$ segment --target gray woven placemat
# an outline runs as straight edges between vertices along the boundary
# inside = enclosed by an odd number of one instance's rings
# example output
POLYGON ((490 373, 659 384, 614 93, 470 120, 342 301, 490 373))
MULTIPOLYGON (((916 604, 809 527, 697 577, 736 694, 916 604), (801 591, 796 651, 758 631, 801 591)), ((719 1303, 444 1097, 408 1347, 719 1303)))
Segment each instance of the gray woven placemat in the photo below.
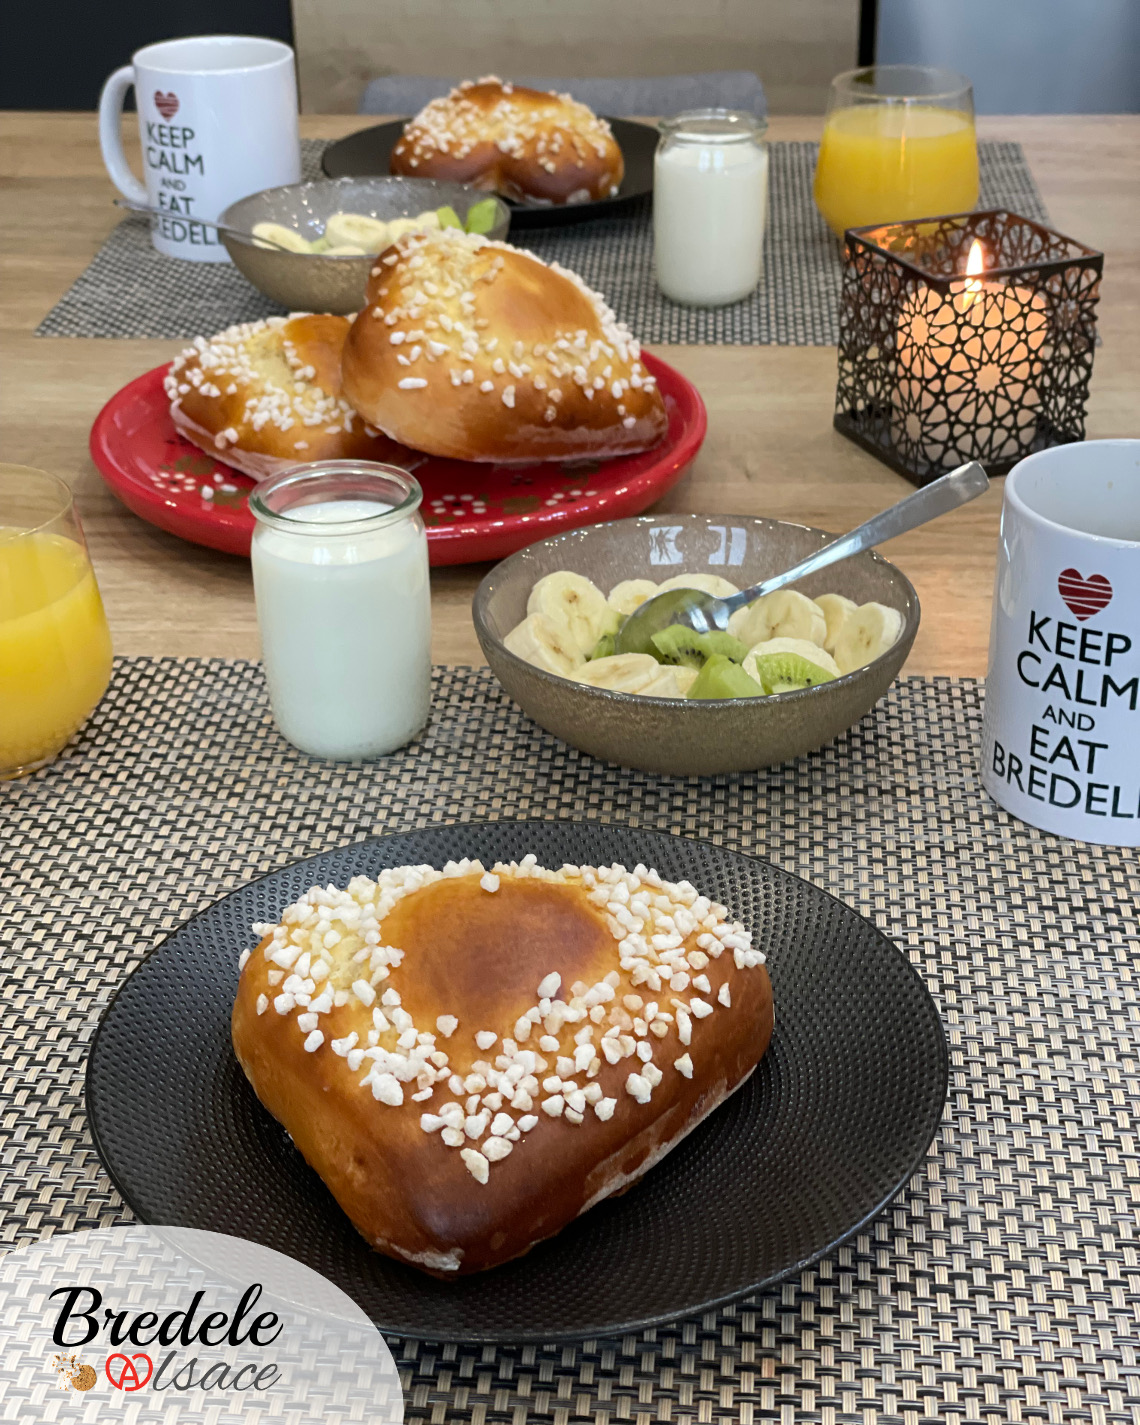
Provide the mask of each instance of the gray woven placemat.
POLYGON ((0 786, 0 944, 7 988, 0 1028, 0 1245, 131 1220, 92 1151, 81 1102, 85 1047, 113 989, 167 931, 232 888, 274 867, 365 835, 437 823, 500 817, 589 818, 713 838, 804 875, 859 909, 904 947, 937 999, 952 1047, 951 1094, 941 1133, 923 1169, 870 1230, 793 1280, 746 1303, 634 1337, 554 1347, 468 1348, 410 1341, 396 1345, 411 1421, 424 1425, 595 1421, 892 1425, 1028 1422, 1134 1425, 1140 1415, 1140 1262, 1136 1215, 1140 1192, 1140 863, 1135 853, 1065 842, 1020 825, 984 797, 974 772, 982 693, 975 681, 905 679, 848 735, 807 759, 754 775, 683 780, 633 774, 578 754, 537 729, 505 698, 486 669, 437 669, 432 722, 421 742, 377 764, 315 764, 283 743, 270 721, 260 667, 243 661, 126 659, 79 742, 29 782, 0 786))
MULTIPOLYGON (((838 337, 837 304, 841 273, 838 244, 815 209, 811 189, 818 145, 804 142, 771 144, 769 228, 765 245, 763 279, 752 297, 721 308, 688 308, 663 298, 654 281, 651 215, 647 199, 633 216, 592 222, 564 228, 515 232, 511 241, 577 271, 589 285, 604 293, 618 314, 644 343, 836 345, 838 337)), ((132 338, 190 338, 282 311, 228 265, 190 263, 154 252, 146 219, 127 219, 114 230, 92 262, 37 328, 37 335, 132 338)), ((1044 209, 1019 144, 983 141, 979 146, 982 206, 1004 207, 1044 220, 1044 209)), ((320 142, 305 142, 305 176, 319 176, 320 142)))

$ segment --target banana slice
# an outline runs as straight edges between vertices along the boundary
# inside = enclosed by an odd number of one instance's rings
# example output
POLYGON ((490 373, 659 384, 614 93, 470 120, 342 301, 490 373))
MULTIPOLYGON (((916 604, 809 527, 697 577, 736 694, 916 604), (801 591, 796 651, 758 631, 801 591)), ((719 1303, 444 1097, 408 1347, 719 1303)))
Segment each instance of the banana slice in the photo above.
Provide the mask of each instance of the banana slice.
POLYGON ((439 210, 423 210, 414 220, 418 229, 424 231, 441 228, 441 223, 439 210))
POLYGON ((795 654, 836 677, 840 676, 840 670, 834 658, 820 646, 812 641, 797 638, 779 637, 758 644, 751 648, 743 664, 745 671, 756 678, 755 659, 764 655, 786 653, 795 654))
POLYGON ((574 572, 563 570, 549 574, 536 582, 528 596, 527 614, 541 613, 557 628, 566 647, 576 647, 584 659, 594 648, 601 637, 612 628, 614 613, 609 607, 603 594, 590 580, 574 572))
POLYGON ((540 613, 532 613, 505 636, 504 646, 517 656, 538 667, 562 677, 571 678, 584 661, 584 656, 562 626, 555 624, 540 613))
POLYGON ((871 662, 889 649, 901 635, 904 622, 902 614, 875 601, 859 606, 848 616, 839 632, 834 649, 835 660, 842 673, 846 674, 871 662))
POLYGON ((359 256, 366 255, 366 249, 358 245, 345 243, 346 244, 332 245, 324 250, 324 255, 331 256, 359 256))
MULTIPOLYGON (((691 680, 683 682, 676 677, 677 668, 659 665, 659 676, 648 686, 641 690, 641 696, 675 698, 679 699, 685 696, 684 690, 691 685, 691 680)), ((696 669, 684 669, 686 673, 697 673, 696 669)))
POLYGON ((389 221, 387 225, 388 231, 388 241, 389 245, 396 242, 399 238, 410 232, 421 230, 418 220, 414 218, 397 218, 389 221))
POLYGON ((747 646, 747 641, 745 634, 747 627, 750 623, 750 617, 753 605, 736 610, 730 617, 725 630, 747 646))
POLYGON ((780 637, 805 640, 823 647, 827 628, 825 615, 813 600, 795 590, 782 589, 764 596, 730 618, 728 631, 750 648, 759 643, 780 637))
MULTIPOLYGON (((648 654, 620 654, 593 660, 576 671, 573 676, 576 681, 598 688, 634 694, 646 694, 658 686, 677 688, 676 681, 663 678, 662 673, 672 673, 673 669, 666 669, 648 654)), ((680 696, 679 692, 657 692, 660 696, 680 696)))
POLYGON ((819 596, 814 601, 824 614, 826 625, 826 633, 822 646, 829 652, 834 652, 835 643, 841 629, 846 620, 858 607, 854 601, 844 596, 832 593, 819 596))
POLYGON ((252 232, 256 245, 262 247, 283 247, 292 252, 309 253, 312 249, 310 242, 299 232, 274 222, 260 222, 253 225, 252 232), (257 238, 269 240, 258 243, 257 238))
POLYGON ((629 579, 621 582, 612 589, 608 596, 608 604, 623 618, 628 617, 648 599, 662 591, 655 582, 647 579, 629 579))
POLYGON ((693 667, 677 665, 668 669, 673 675, 678 691, 676 695, 682 697, 686 696, 699 674, 699 670, 693 667))
POLYGON ((660 584, 660 592, 681 588, 694 589, 721 598, 728 597, 740 591, 738 587, 726 579, 716 575, 696 573, 674 576, 660 584))
POLYGON ((333 248, 347 245, 359 248, 365 252, 378 253, 392 242, 389 224, 368 216, 344 212, 336 212, 327 219, 324 234, 333 248))

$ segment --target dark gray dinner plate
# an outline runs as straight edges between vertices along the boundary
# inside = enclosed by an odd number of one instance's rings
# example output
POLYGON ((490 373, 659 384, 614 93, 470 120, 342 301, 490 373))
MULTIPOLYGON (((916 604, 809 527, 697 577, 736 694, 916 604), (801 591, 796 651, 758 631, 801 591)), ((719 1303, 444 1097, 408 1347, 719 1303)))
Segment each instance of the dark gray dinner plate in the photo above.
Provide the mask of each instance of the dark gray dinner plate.
MULTIPOLYGON (((594 219, 630 215, 638 210, 640 201, 652 192, 655 154, 658 136, 656 127, 628 120, 613 118, 607 120, 621 149, 625 170, 618 194, 611 198, 573 205, 531 206, 506 200, 511 208, 511 231, 576 224, 594 219)), ((390 155, 408 120, 398 119, 359 131, 329 145, 322 155, 322 170, 330 178, 388 175, 390 155)))
POLYGON ((91 1046, 85 1097, 95 1146, 117 1189, 142 1221, 239 1235, 293 1256, 344 1289, 387 1334, 445 1341, 500 1343, 620 1335, 732 1301, 798 1271, 858 1231, 895 1196, 920 1164, 937 1129, 949 1082, 946 1041, 934 1002, 907 958, 864 918, 814 886, 769 864, 702 841, 596 823, 502 821, 437 827, 360 842, 287 866, 227 896, 168 936, 126 980, 108 1007, 91 1046), (270 920, 314 883, 345 885, 352 875, 409 863, 442 866, 448 859, 518 860, 530 851, 545 865, 645 862, 670 880, 687 879, 749 926, 768 959, 775 1001, 775 1031, 769 1051, 747 1084, 623 1197, 604 1202, 524 1258, 487 1273, 444 1283, 371 1251, 277 1123, 262 1109, 233 1057, 229 1027, 239 951, 254 944, 251 922, 270 920))

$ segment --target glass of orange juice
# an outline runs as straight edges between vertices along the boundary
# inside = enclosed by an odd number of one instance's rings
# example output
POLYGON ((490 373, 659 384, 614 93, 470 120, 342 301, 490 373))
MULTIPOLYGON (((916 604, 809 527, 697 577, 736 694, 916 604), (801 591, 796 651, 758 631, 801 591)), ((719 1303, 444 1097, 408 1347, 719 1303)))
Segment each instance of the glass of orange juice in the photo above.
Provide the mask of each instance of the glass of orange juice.
POLYGON ((99 702, 110 680, 112 653, 107 622, 70 489, 64 481, 48 473, 21 466, 0 464, 0 781, 22 776, 46 764, 61 750, 99 702))
POLYGON ((848 228, 910 220, 972 210, 978 201, 979 183, 972 86, 963 76, 930 66, 876 65, 841 73, 832 82, 814 182, 814 196, 819 211, 838 236, 848 228))

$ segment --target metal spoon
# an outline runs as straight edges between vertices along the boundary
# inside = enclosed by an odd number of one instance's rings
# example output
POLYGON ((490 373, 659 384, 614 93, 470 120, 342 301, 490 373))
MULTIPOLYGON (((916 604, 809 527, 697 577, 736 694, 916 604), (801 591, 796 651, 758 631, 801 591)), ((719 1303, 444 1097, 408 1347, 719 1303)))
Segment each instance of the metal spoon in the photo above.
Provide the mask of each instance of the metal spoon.
POLYGON ((255 237, 251 232, 199 218, 129 201, 121 198, 113 199, 116 206, 136 213, 158 217, 177 217, 217 231, 227 233, 253 245, 262 245, 281 251, 294 251, 275 241, 259 236, 255 237))
POLYGON ((981 495, 990 485, 984 469, 978 462, 969 462, 913 493, 845 535, 838 538, 784 572, 724 599, 695 590, 676 589, 649 599, 625 619, 615 637, 615 653, 653 652, 652 636, 670 625, 680 625, 701 633, 726 629, 731 614, 760 598, 833 563, 841 561, 921 525, 981 495))

